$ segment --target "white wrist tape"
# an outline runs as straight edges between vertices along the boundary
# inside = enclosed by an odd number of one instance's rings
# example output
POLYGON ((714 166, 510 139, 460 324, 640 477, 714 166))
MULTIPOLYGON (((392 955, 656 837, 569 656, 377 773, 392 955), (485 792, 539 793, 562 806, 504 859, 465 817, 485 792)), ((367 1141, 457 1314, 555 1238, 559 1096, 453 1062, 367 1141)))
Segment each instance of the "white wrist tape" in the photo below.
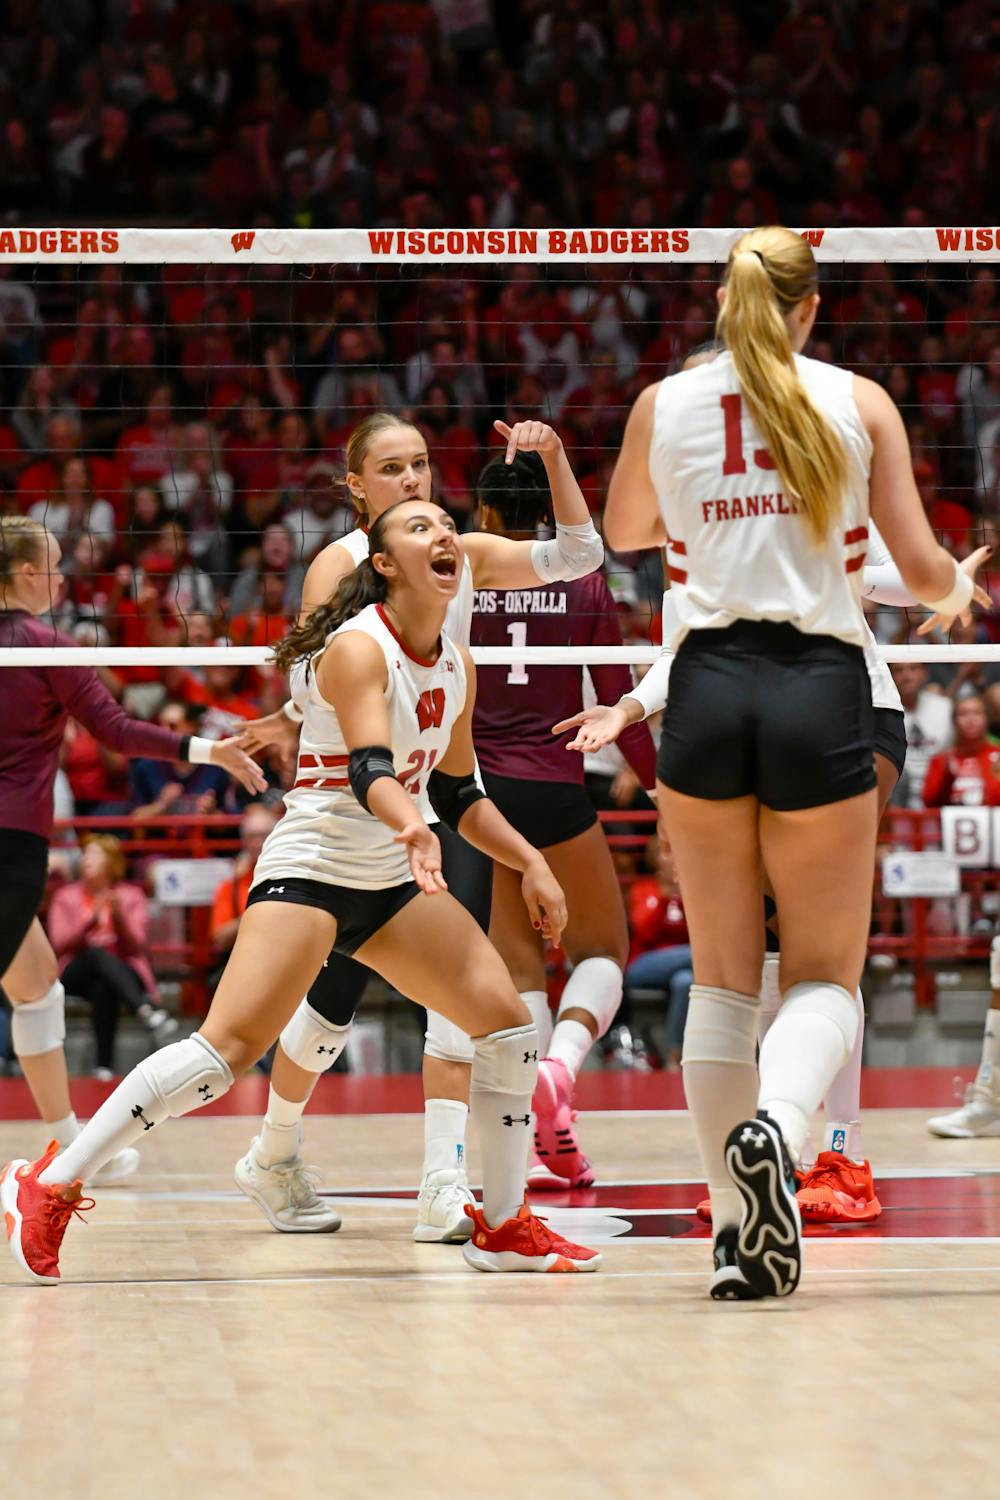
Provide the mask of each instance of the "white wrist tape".
POLYGON ((192 736, 189 741, 188 752, 188 763, 193 764, 210 764, 212 760, 212 751, 215 741, 202 737, 192 736))
POLYGON ((570 581, 596 571, 604 561, 604 543, 590 520, 584 523, 575 525, 556 524, 556 538, 532 543, 531 564, 541 582, 570 581))
POLYGON ((304 719, 304 712, 291 698, 282 705, 282 711, 291 722, 301 724, 304 719))
POLYGON ((961 569, 953 559, 954 579, 952 588, 947 595, 935 601, 929 600, 920 600, 922 604, 934 613, 946 616, 954 616, 960 614, 969 606, 974 590, 974 579, 961 569))

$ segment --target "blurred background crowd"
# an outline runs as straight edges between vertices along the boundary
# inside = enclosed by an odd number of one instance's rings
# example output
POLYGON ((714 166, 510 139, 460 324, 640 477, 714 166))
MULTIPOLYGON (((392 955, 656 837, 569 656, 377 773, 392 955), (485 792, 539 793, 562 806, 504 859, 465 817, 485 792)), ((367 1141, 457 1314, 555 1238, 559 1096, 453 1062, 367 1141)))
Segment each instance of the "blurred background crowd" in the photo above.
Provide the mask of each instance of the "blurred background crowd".
MULTIPOLYGON (((819 226, 996 224, 1000 21, 990 0, 752 0, 709 7, 656 0, 6 0, 0 30, 0 221, 10 224, 293 226, 747 226, 772 220, 819 226)), ((356 524, 343 483, 345 438, 356 421, 381 406, 406 413, 427 433, 437 495, 464 528, 476 524, 476 476, 491 452, 493 419, 545 418, 560 431, 597 521, 627 412, 638 391, 712 336, 717 266, 288 267, 17 266, 0 262, 0 508, 42 516, 63 545, 68 585, 56 621, 85 645, 268 644, 286 631, 311 557, 356 524)), ((958 555, 1000 536, 1000 291, 989 263, 827 266, 813 352, 884 382, 905 414, 919 489, 935 530, 958 555)), ((929 675, 899 669, 912 750, 897 800, 906 807, 1000 801, 1000 683, 975 666, 929 675)), ((65 745, 64 811, 145 818, 240 811, 233 791, 207 768, 127 766, 72 725, 65 745)), ((131 711, 216 735, 282 702, 285 686, 270 669, 132 667, 105 675, 131 711)), ((626 639, 656 639, 662 574, 654 554, 608 560, 626 639)), ((977 619, 975 638, 1000 642, 1000 572, 989 575, 997 609, 977 619)), ((906 640, 915 619, 883 610, 873 619, 882 640, 906 640)), ((609 769, 618 805, 631 806, 635 790, 609 769)), ((664 919, 671 883, 648 871, 664 919)))

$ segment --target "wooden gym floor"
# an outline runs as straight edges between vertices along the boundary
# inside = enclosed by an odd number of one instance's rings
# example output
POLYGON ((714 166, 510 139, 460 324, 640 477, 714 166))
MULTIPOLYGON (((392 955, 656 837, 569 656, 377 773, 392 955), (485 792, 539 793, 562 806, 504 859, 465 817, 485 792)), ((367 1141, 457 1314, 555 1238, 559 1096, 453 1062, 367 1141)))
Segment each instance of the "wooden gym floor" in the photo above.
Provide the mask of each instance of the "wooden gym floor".
MULTIPOLYGON (((172 1123, 143 1144, 142 1171, 123 1188, 103 1190, 87 1225, 70 1226, 60 1288, 25 1285, 11 1260, 0 1261, 0 1337, 6 1365, 0 1395, 0 1495, 6 1500, 274 1500, 460 1496, 576 1500, 897 1497, 920 1500, 995 1494, 1000 1457, 997 1345, 1000 1326, 1000 1141, 934 1141, 923 1126, 928 1111, 951 1103, 950 1074, 893 1072, 867 1078, 866 1138, 885 1210, 877 1224, 811 1236, 802 1288, 789 1302, 734 1306, 707 1301, 708 1243, 692 1212, 701 1193, 693 1141, 675 1077, 584 1076, 580 1136, 600 1171, 599 1189, 554 1202, 549 1215, 562 1231, 605 1250, 605 1269, 592 1277, 489 1277, 467 1270, 456 1247, 414 1245, 409 1236, 422 1137, 417 1079, 327 1078, 307 1121, 307 1158, 320 1164, 345 1226, 334 1236, 279 1236, 232 1186, 231 1165, 245 1149, 267 1089, 263 1079, 244 1080, 219 1112, 172 1123)), ((0 1081, 0 1154, 33 1154, 44 1143, 21 1084, 0 1081)), ((90 1111, 107 1089, 81 1082, 80 1108, 90 1111)))

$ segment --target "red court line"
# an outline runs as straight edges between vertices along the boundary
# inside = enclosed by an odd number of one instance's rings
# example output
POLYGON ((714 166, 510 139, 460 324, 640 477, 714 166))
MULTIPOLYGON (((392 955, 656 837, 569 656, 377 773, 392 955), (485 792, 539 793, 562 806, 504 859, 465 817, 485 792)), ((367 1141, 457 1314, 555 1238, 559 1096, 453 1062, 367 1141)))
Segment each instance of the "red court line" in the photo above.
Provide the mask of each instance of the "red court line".
MULTIPOLYGON (((419 1074, 372 1076, 336 1074, 321 1078, 309 1109, 316 1113, 349 1114, 417 1113, 422 1109, 422 1088, 419 1074)), ((576 1102, 582 1111, 683 1109, 685 1105, 681 1075, 664 1072, 649 1073, 592 1071, 580 1075, 576 1102)), ((946 1106, 954 1102, 954 1076, 970 1081, 975 1069, 866 1069, 863 1076, 862 1101, 864 1108, 905 1107, 928 1108, 946 1106)), ((198 1113, 213 1115, 252 1115, 264 1112, 269 1084, 263 1074, 253 1074, 239 1081, 225 1098, 198 1113)), ((0 1119, 35 1119, 35 1111, 24 1080, 0 1079, 0 1119)), ((76 1112, 89 1117, 115 1086, 80 1077, 70 1081, 76 1112)))

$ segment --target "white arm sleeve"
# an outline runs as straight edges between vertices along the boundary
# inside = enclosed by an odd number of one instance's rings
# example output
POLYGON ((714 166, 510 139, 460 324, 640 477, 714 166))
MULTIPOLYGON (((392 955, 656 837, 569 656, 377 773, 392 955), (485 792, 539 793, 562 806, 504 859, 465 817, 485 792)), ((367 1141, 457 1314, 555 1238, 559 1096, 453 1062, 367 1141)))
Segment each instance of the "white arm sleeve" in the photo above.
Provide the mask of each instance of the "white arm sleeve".
POLYGON ((592 521, 566 526, 557 523, 555 538, 544 541, 536 541, 531 547, 531 564, 541 582, 571 581, 596 571, 604 562, 604 544, 592 521))
POLYGON ((665 708, 668 696, 669 677, 674 655, 670 649, 665 647, 638 684, 631 689, 625 696, 635 699, 642 705, 645 719, 665 708))
POLYGON ((910 607, 917 604, 915 597, 907 590, 895 563, 891 559, 886 563, 867 565, 863 568, 861 592, 863 597, 872 600, 877 603, 897 607, 910 607))
POLYGON ((861 595, 877 603, 897 607, 912 607, 918 602, 906 588, 898 569, 886 544, 870 515, 868 525, 868 551, 862 575, 861 595))
MULTIPOLYGON (((670 670, 675 653, 670 647, 665 645, 645 676, 627 696, 634 698, 643 706, 645 719, 664 709, 667 701, 670 670)), ((676 601, 671 590, 666 590, 663 595, 661 620, 663 640, 671 639, 679 623, 676 601)))

